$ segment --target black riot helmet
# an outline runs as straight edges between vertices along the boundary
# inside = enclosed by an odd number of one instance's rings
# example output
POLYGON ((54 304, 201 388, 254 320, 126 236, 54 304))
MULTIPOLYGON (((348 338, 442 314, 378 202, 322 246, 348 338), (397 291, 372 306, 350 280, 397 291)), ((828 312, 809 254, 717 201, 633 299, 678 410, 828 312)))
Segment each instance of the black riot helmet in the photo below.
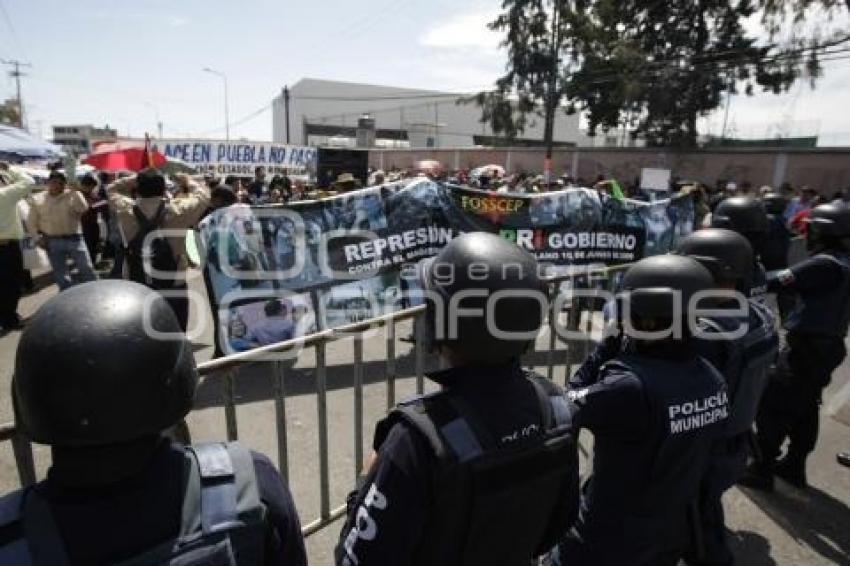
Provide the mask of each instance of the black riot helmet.
POLYGON ((768 222, 767 213, 761 201, 751 197, 741 196, 726 199, 717 206, 713 214, 711 227, 728 229, 740 233, 749 240, 756 254, 760 254, 765 244, 768 230, 768 222))
POLYGON ((159 294, 142 285, 125 281, 99 281, 79 285, 66 290, 43 305, 26 327, 18 345, 12 391, 17 425, 34 441, 56 447, 83 447, 119 444, 156 434, 178 422, 190 410, 198 377, 191 346, 182 333, 174 312, 159 294))
POLYGON ((628 313, 634 329, 645 331, 656 331, 673 327, 686 331, 687 327, 687 311, 691 300, 698 292, 711 290, 714 286, 712 275, 704 266, 694 259, 685 256, 670 254, 649 257, 637 262, 626 271, 621 284, 622 291, 618 294, 617 302, 621 317, 628 313))
POLYGON ((676 248, 676 254, 684 255, 696 260, 710 271, 717 285, 732 284, 739 290, 743 291, 749 289, 753 276, 754 266, 754 256, 752 248, 748 240, 742 235, 730 230, 715 228, 711 228, 696 231, 680 240, 676 248))
POLYGON ((850 239, 850 207, 841 203, 828 203, 813 208, 805 221, 807 225, 807 246, 810 251, 819 251, 836 248, 847 248, 847 239, 850 239))
POLYGON ((473 232, 456 237, 435 257, 420 263, 420 282, 425 292, 427 340, 434 346, 447 346, 466 363, 472 365, 499 365, 519 357, 529 346, 542 323, 545 306, 544 286, 539 277, 537 262, 529 253, 503 238, 491 233, 473 232), (476 308, 481 314, 473 314, 476 308))
POLYGON ((769 192, 762 197, 762 201, 766 211, 768 214, 777 216, 782 215, 787 207, 788 203, 787 199, 779 193, 769 192))

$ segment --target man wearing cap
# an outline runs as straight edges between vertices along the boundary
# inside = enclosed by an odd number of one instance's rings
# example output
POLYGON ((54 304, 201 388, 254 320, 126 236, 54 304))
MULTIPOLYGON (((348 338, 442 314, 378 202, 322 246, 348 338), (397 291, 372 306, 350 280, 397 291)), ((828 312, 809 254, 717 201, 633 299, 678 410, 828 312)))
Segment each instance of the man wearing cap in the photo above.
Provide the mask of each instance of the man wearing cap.
POLYGON ((81 217, 90 208, 81 191, 68 188, 65 175, 58 171, 52 171, 47 179, 47 192, 36 195, 32 200, 27 226, 33 239, 42 238, 40 242, 46 249, 56 283, 61 291, 77 283, 91 281, 97 279, 82 233, 81 217), (73 278, 68 264, 69 258, 78 272, 73 278))
POLYGON ((29 195, 34 185, 33 180, 28 176, 12 170, 4 163, 0 163, 0 334, 7 331, 20 328, 21 322, 17 312, 17 307, 21 292, 21 283, 23 272, 23 263, 20 242, 24 235, 21 219, 18 212, 18 202, 29 195))

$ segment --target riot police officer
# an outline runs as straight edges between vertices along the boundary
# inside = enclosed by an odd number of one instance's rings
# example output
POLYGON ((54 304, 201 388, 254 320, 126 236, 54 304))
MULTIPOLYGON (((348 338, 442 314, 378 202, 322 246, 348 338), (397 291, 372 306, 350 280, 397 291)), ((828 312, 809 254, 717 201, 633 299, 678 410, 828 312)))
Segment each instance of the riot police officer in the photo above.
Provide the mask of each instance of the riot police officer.
POLYGON ((674 255, 659 255, 639 261, 625 272, 618 300, 619 331, 604 342, 571 379, 569 395, 574 426, 588 429, 594 436, 593 473, 584 486, 578 520, 548 558, 550 565, 643 565, 676 564, 688 543, 688 510, 696 501, 711 449, 720 437, 728 411, 726 389, 721 375, 710 363, 697 355, 689 323, 691 297, 712 287, 712 275, 694 259, 674 255))
POLYGON ((174 444, 161 433, 189 413, 198 378, 192 351, 171 308, 160 295, 139 284, 123 281, 103 281, 79 285, 48 301, 30 321, 18 345, 12 390, 17 425, 31 440, 51 446, 53 461, 45 481, 0 498, 0 564, 223 564, 307 564, 298 518, 288 491, 269 460, 234 443, 213 443, 185 446, 174 444))
POLYGON ((781 195, 777 193, 767 193, 761 198, 768 217, 768 229, 764 248, 761 259, 767 272, 785 268, 788 266, 788 257, 791 235, 783 218, 783 214, 789 202, 781 195))
POLYGON ((373 459, 361 488, 350 496, 348 516, 336 550, 337 564, 465 564, 528 565, 530 560, 552 547, 574 518, 577 501, 577 453, 568 418, 566 397, 554 384, 521 369, 520 359, 542 324, 542 286, 537 273, 538 264, 530 254, 494 234, 471 232, 454 239, 434 258, 420 263, 420 281, 425 292, 427 340, 451 367, 428 376, 444 389, 399 405, 376 427, 373 459))
POLYGON ((716 289, 729 292, 729 296, 716 298, 715 315, 702 318, 696 349, 724 375, 730 400, 730 416, 725 426, 725 439, 717 445, 701 488, 699 509, 703 549, 692 548, 688 558, 690 563, 720 565, 733 563, 733 556, 727 544, 724 515, 721 499, 722 494, 736 483, 745 470, 752 437, 752 429, 758 406, 768 379, 770 369, 775 362, 778 348, 778 339, 771 311, 764 304, 745 300, 753 271, 753 252, 748 240, 736 232, 712 228, 695 232, 680 241, 675 253, 692 257, 712 272, 716 289))
POLYGON ((799 299, 796 307, 783 324, 787 331, 786 348, 781 352, 779 370, 768 385, 757 419, 757 435, 762 459, 753 464, 740 483, 753 488, 772 490, 774 473, 798 488, 807 486, 805 463, 808 455, 814 450, 818 436, 819 408, 823 388, 829 384, 832 372, 842 363, 846 354, 844 342, 850 320, 850 207, 840 204, 831 203, 814 207, 807 220, 807 248, 811 255, 808 259, 776 274, 767 282, 770 291, 788 290, 796 293, 799 299), (791 440, 782 461, 777 461, 785 438, 791 440))
MULTIPOLYGON (((790 244, 792 235, 784 219, 784 213, 788 204, 788 200, 779 193, 769 193, 761 197, 768 215, 768 230, 762 260, 766 271, 774 271, 787 268, 790 244)), ((795 300, 792 293, 778 291, 776 296, 778 310, 783 320, 793 308, 795 300)))
POLYGON ((711 227, 728 229, 737 232, 745 237, 751 244, 754 254, 754 269, 749 294, 750 298, 759 302, 764 302, 766 298, 766 273, 760 259, 765 249, 768 231, 768 217, 763 204, 757 199, 747 196, 735 196, 724 200, 718 206, 713 213, 711 227))

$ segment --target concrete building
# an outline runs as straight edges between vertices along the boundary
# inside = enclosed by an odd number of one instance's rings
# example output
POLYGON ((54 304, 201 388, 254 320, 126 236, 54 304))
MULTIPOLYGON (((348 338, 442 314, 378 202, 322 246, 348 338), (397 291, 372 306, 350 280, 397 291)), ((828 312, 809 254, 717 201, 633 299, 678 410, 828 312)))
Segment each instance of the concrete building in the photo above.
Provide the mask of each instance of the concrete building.
POLYGON ((89 124, 87 125, 61 125, 53 126, 53 143, 59 145, 67 152, 77 155, 89 153, 97 142, 111 141, 118 141, 117 130, 111 128, 107 125, 103 128, 98 128, 89 124))
MULTIPOLYGON (((343 82, 304 78, 289 89, 289 137, 287 141, 286 101, 284 92, 273 100, 273 142, 344 147, 358 147, 358 139, 372 148, 459 148, 481 146, 505 145, 504 140, 494 134, 489 125, 480 123, 481 110, 475 103, 461 104, 462 94, 343 82), (367 131, 373 124, 374 134, 367 131)), ((587 139, 579 128, 579 117, 558 113, 553 137, 560 146, 584 145, 587 139)), ((543 136, 543 119, 534 119, 521 135, 521 139, 512 141, 511 145, 538 144, 543 136)))

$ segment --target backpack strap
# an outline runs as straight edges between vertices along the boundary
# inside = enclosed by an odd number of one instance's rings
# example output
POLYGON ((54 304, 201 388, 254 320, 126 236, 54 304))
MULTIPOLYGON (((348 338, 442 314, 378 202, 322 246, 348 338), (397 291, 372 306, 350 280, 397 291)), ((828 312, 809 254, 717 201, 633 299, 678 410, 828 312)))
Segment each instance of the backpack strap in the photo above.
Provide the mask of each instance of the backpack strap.
POLYGON ((475 430, 459 409, 463 401, 445 391, 438 395, 421 397, 400 405, 392 411, 384 426, 383 435, 384 439, 392 424, 401 421, 417 430, 428 442, 438 461, 445 462, 450 452, 458 463, 464 463, 481 455, 484 451, 475 430))
POLYGON ((159 202, 159 204, 154 217, 149 219, 142 211, 138 204, 133 204, 132 211, 139 227, 139 230, 131 243, 140 243, 151 232, 158 229, 161 223, 165 210, 165 200, 159 202))
POLYGON ((558 429, 569 428, 572 423, 572 419, 567 399, 563 391, 556 385, 549 380, 531 372, 525 376, 533 386, 540 402, 543 421, 544 426, 547 431, 558 429))
POLYGON ((65 547, 46 500, 35 489, 25 488, 8 494, 0 499, 0 529, 13 533, 17 531, 17 537, 0 547, 0 564, 31 565, 69 566, 70 562, 65 552, 65 547))
POLYGON ((27 490, 23 503, 23 527, 32 555, 34 564, 40 564, 62 566, 66 566, 70 564, 64 549, 65 547, 46 500, 35 490, 27 490))
POLYGON ((266 509, 261 500, 252 456, 249 450, 237 442, 229 443, 212 442, 186 446, 186 479, 180 532, 179 537, 185 540, 200 532, 207 534, 249 524, 265 522, 266 509))
POLYGON ((26 489, 20 489, 5 495, 0 500, 0 551, 0 564, 20 564, 26 566, 33 564, 28 542, 23 530, 23 506, 26 489))
POLYGON ((187 517, 187 513, 200 518, 200 526, 203 533, 208 534, 233 527, 238 520, 236 474, 230 454, 224 443, 205 443, 187 447, 196 462, 197 481, 193 474, 191 480, 199 482, 199 497, 187 498, 192 500, 188 509, 184 506, 184 524, 196 522, 193 517, 187 517))

